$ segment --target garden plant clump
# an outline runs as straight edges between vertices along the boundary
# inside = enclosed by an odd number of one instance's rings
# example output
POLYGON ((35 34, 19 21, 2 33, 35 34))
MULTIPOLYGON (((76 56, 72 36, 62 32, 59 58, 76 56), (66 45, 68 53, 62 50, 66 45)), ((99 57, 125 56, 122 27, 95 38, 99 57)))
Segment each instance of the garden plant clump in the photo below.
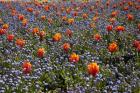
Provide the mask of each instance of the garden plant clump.
POLYGON ((11 1, 5 1, 0 0, 0 93, 69 93, 140 93, 140 0, 87 0, 81 1, 69 0, 65 0, 57 2, 53 1, 49 2, 46 0, 43 2, 35 0, 31 2, 30 1, 26 2, 21 0, 11 1))

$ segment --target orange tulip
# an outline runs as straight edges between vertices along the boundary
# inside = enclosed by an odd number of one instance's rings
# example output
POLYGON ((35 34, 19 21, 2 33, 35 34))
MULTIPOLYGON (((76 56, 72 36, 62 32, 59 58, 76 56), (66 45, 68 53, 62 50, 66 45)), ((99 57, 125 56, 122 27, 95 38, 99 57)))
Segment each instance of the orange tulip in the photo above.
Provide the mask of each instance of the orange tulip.
POLYGON ((113 11, 111 14, 112 17, 116 17, 118 13, 118 11, 113 11))
POLYGON ((42 18, 41 19, 44 21, 46 18, 46 16, 44 15, 40 17, 42 18))
POLYGON ((27 74, 31 72, 32 66, 30 62, 28 61, 24 61, 22 66, 23 70, 24 73, 27 74))
POLYGON ((82 16, 84 19, 88 18, 88 16, 85 12, 82 16))
POLYGON ((13 34, 9 34, 8 36, 7 34, 7 39, 10 43, 14 38, 14 35, 13 34))
POLYGON ((44 40, 42 39, 44 38, 46 34, 45 31, 41 31, 39 32, 40 40, 44 40))
POLYGON ((112 52, 110 53, 115 52, 118 50, 118 46, 116 42, 112 42, 114 43, 110 43, 108 47, 109 52, 112 52))
POLYGON ((129 21, 133 20, 134 18, 135 17, 131 14, 127 14, 127 17, 129 21))
POLYGON ((132 6, 133 4, 132 0, 131 2, 130 0, 128 3, 129 6, 132 6))
POLYGON ((100 41, 101 39, 101 35, 100 34, 96 34, 95 33, 94 38, 96 41, 100 41))
POLYGON ((45 49, 43 48, 39 48, 37 52, 37 56, 41 58, 43 57, 45 53, 45 49))
POLYGON ((16 45, 22 48, 25 44, 25 40, 21 39, 17 39, 16 41, 16 45))
POLYGON ((32 33, 33 35, 37 35, 39 33, 39 29, 40 28, 37 27, 33 28, 32 33))
POLYGON ((61 9, 62 13, 65 9, 63 6, 61 9))
POLYGON ((33 12, 33 8, 27 8, 28 13, 29 12, 33 12))
POLYGON ((49 5, 47 5, 43 8, 47 11, 49 11, 50 8, 49 5))
POLYGON ((9 25, 7 24, 3 24, 2 28, 4 29, 8 29, 9 27, 9 25))
POLYGON ((62 37, 60 33, 56 33, 53 37, 53 41, 60 41, 62 37))
POLYGON ((27 25, 28 20, 27 19, 23 19, 22 21, 22 25, 25 26, 27 25))
POLYGON ((97 22, 99 18, 98 16, 95 16, 91 19, 96 22, 97 22))
POLYGON ((46 35, 45 31, 40 31, 39 34, 40 37, 44 37, 46 35))
POLYGON ((71 8, 67 8, 66 11, 67 15, 68 14, 71 12, 71 8))
POLYGON ((70 63, 71 62, 73 62, 77 63, 78 62, 80 58, 79 55, 75 54, 77 53, 72 53, 69 58, 70 63))
POLYGON ((114 18, 109 18, 109 22, 113 24, 114 22, 115 24, 116 18, 112 17, 114 18))
POLYGON ((116 29, 116 31, 125 31, 125 27, 123 26, 117 26, 116 29))
POLYGON ((63 21, 66 21, 67 19, 66 15, 65 17, 64 15, 62 18, 63 21))
POLYGON ((99 65, 98 67, 97 63, 93 62, 95 63, 92 63, 88 64, 87 69, 89 74, 93 75, 91 76, 96 76, 99 72, 99 65))
POLYGON ((74 18, 69 18, 68 21, 69 24, 73 24, 74 22, 74 18))
POLYGON ((91 28, 96 28, 96 27, 95 23, 90 23, 89 26, 91 28))
POLYGON ((72 32, 70 29, 67 29, 65 33, 66 33, 67 36, 71 37, 73 33, 72 32))
POLYGON ((66 51, 67 52, 70 48, 70 44, 68 43, 64 43, 62 47, 63 47, 64 51, 66 51))
POLYGON ((127 6, 126 6, 122 9, 125 11, 126 11, 130 8, 127 6))

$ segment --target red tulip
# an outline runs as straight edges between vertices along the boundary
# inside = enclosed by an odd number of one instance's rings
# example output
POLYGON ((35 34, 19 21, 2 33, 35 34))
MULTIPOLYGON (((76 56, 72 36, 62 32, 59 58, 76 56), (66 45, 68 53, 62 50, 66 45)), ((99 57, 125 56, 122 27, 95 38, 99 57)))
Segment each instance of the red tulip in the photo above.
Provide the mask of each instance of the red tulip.
POLYGON ((66 33, 67 36, 71 37, 72 35, 72 31, 69 29, 67 29, 65 33, 66 33))
POLYGON ((133 41, 133 45, 136 49, 140 43, 140 41, 136 40, 133 41))
POLYGON ((134 16, 131 14, 127 14, 127 19, 130 21, 134 19, 134 16))
POLYGON ((27 74, 31 72, 32 66, 30 62, 28 61, 24 61, 23 66, 22 64, 23 71, 26 75, 27 74))
POLYGON ((78 14, 79 13, 75 12, 74 11, 73 16, 78 16, 78 14))
POLYGON ((64 51, 66 51, 67 52, 70 48, 70 44, 68 43, 64 43, 62 47, 63 47, 64 51))
POLYGON ((107 31, 112 31, 113 30, 113 26, 112 25, 108 25, 106 28, 107 31))
POLYGON ((13 34, 9 34, 8 36, 7 34, 7 39, 9 42, 13 40, 14 39, 14 35, 13 34))
POLYGON ((6 34, 6 30, 4 29, 0 29, 0 35, 6 34))
POLYGON ((101 35, 100 34, 96 34, 95 33, 94 38, 96 41, 100 41, 101 39, 101 35))
POLYGON ((140 31, 140 23, 138 23, 138 28, 140 31))
POLYGON ((139 53, 140 51, 140 44, 138 44, 137 48, 136 48, 139 53))
POLYGON ((21 22, 24 18, 24 15, 20 15, 22 14, 18 15, 18 18, 21 22))

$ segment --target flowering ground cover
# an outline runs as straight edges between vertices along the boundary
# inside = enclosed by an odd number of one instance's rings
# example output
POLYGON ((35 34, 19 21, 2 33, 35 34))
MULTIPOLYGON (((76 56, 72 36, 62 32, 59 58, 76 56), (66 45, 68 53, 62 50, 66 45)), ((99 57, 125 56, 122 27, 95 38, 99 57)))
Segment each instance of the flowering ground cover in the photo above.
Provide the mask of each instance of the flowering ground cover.
POLYGON ((35 2, 10 1, 6 2, 4 1, 0 1, 0 93, 69 93, 140 93, 140 0, 100 0, 96 1, 94 0, 88 1, 81 2, 83 1, 65 0, 59 2, 41 2, 33 1, 35 2))

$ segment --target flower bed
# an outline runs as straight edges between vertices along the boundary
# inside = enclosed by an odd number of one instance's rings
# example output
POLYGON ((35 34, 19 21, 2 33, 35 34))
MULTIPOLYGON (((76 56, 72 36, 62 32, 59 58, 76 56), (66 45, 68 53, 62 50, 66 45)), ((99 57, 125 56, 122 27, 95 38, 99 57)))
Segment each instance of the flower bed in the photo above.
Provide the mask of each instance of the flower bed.
POLYGON ((19 2, 11 1, 7 2, 3 1, 0 1, 0 93, 14 93, 12 92, 20 93, 24 92, 35 93, 49 93, 47 92, 62 93, 111 93, 116 92, 123 93, 121 92, 132 93, 140 93, 140 13, 139 0, 134 1, 132 0, 101 0, 95 1, 77 2, 66 0, 62 2, 57 3, 47 2, 42 3, 35 1, 37 2, 19 2))

